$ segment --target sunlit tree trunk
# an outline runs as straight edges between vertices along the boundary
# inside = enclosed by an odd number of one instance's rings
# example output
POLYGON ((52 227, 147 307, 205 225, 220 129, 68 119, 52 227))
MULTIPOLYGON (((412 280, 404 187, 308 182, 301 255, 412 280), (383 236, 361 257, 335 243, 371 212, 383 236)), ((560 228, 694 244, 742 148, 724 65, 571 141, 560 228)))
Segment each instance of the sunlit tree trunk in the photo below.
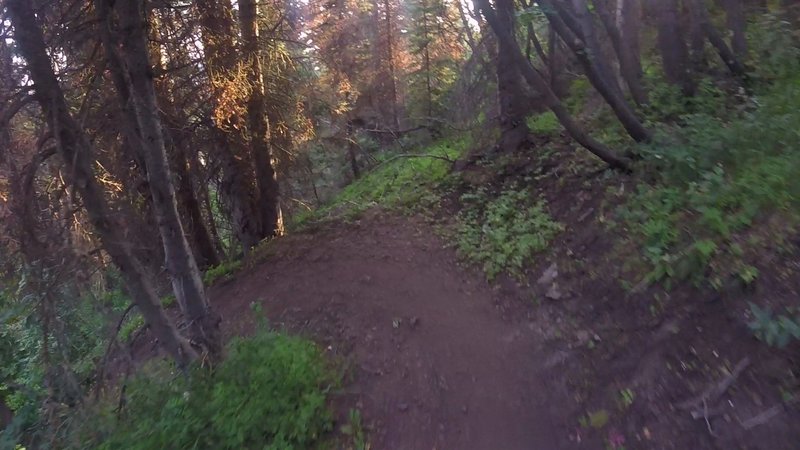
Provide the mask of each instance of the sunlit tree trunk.
POLYGON ((183 367, 198 356, 187 340, 182 338, 161 307, 160 300, 140 263, 134 257, 118 225, 112 221, 108 206, 102 190, 93 173, 92 148, 86 135, 71 114, 51 64, 41 30, 28 0, 7 0, 6 5, 15 30, 14 37, 22 55, 27 62, 36 97, 57 143, 57 148, 67 166, 65 173, 81 197, 91 223, 104 247, 120 271, 130 294, 153 333, 169 354, 183 367))
POLYGON ((256 181, 259 197, 258 202, 262 237, 271 237, 281 234, 283 229, 278 180, 272 162, 272 154, 269 142, 270 131, 266 113, 266 96, 258 41, 259 33, 259 26, 257 22, 258 12, 255 0, 239 0, 238 5, 243 47, 243 55, 249 70, 251 89, 247 106, 250 153, 255 165, 256 181))
MULTIPOLYGON (((257 204, 258 196, 255 186, 254 173, 248 147, 243 141, 240 130, 244 127, 237 116, 228 111, 218 111, 220 116, 228 116, 224 118, 215 117, 212 132, 216 144, 213 154, 221 169, 220 194, 229 216, 235 236, 240 243, 245 254, 261 240, 261 227, 257 204)), ((197 0, 193 3, 197 9, 203 47, 204 64, 210 81, 215 110, 221 107, 226 97, 230 95, 228 88, 237 69, 238 57, 235 39, 237 34, 230 0, 197 0)))

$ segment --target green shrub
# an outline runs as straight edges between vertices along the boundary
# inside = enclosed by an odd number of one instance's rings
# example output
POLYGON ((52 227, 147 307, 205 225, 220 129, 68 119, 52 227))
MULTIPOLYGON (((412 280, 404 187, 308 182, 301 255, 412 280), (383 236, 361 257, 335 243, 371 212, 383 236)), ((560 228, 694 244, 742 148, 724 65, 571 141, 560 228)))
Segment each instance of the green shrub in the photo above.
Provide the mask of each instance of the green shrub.
POLYGON ((523 190, 510 189, 503 192, 495 199, 490 199, 486 190, 480 190, 476 193, 464 194, 461 199, 464 207, 458 219, 457 234, 456 240, 459 253, 468 260, 482 265, 488 278, 492 279, 502 271, 507 271, 515 275, 521 275, 523 268, 530 264, 533 255, 547 248, 553 237, 564 228, 548 216, 544 200, 534 200, 530 192, 523 190))
POLYGON ((781 348, 786 347, 792 339, 796 340, 800 340, 800 313, 794 317, 788 315, 779 315, 776 318, 770 310, 760 308, 756 305, 751 303, 750 306, 754 319, 749 325, 755 336, 770 346, 775 346, 781 348))
MULTIPOLYGON (((800 195, 800 154, 796 148, 800 135, 800 82, 790 79, 771 86, 752 100, 759 107, 751 111, 744 111, 729 121, 706 113, 684 116, 685 126, 670 130, 671 138, 662 137, 654 144, 641 148, 647 169, 658 176, 653 182, 641 185, 622 210, 622 216, 643 243, 643 253, 654 269, 650 277, 653 281, 670 278, 704 280, 713 261, 719 258, 738 258, 742 252, 732 250, 731 245, 738 245, 736 237, 772 214, 780 214, 785 225, 797 224, 800 195)), ((737 261, 726 265, 746 272, 746 261, 737 261)), ((777 240, 784 228, 772 234, 777 240)), ((742 279, 751 278, 742 272, 742 279)))
POLYGON ((335 383, 319 349, 308 341, 271 332, 262 332, 252 338, 235 340, 229 345, 227 358, 212 372, 199 368, 191 370, 188 378, 173 373, 162 364, 157 371, 139 377, 130 383, 127 393, 128 402, 119 421, 114 420, 109 411, 97 413, 87 439, 105 431, 108 437, 100 439, 100 449, 215 449, 307 449, 332 427, 332 417, 327 406, 327 392, 335 383))

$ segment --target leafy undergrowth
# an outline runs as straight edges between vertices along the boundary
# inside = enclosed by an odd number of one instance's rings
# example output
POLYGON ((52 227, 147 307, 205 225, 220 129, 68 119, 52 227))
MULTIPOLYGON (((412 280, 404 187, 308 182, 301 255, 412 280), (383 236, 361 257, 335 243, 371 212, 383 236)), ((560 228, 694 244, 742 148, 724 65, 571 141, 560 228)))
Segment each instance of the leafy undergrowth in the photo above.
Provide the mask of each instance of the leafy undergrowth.
POLYGON ((752 99, 758 107, 727 120, 702 113, 684 117, 685 126, 673 131, 679 133, 671 144, 654 145, 644 149, 648 172, 659 174, 654 182, 641 184, 621 213, 625 222, 642 241, 645 258, 652 268, 648 281, 690 280, 699 284, 708 279, 717 290, 733 278, 750 285, 759 274, 749 260, 752 254, 770 248, 788 251, 788 246, 781 242, 791 235, 800 218, 796 212, 800 202, 800 155, 796 148, 800 135, 800 111, 795 107, 800 101, 800 80, 789 80, 775 85, 752 99))
POLYGON ((143 372, 128 385, 125 395, 127 400, 122 411, 115 412, 116 402, 101 403, 73 436, 73 441, 66 448, 133 449, 188 449, 197 448, 230 449, 306 449, 317 445, 325 434, 332 429, 332 416, 327 404, 329 390, 338 383, 319 349, 309 341, 272 332, 263 331, 251 338, 236 338, 229 344, 226 359, 211 371, 201 368, 190 369, 188 376, 183 376, 164 363, 158 363, 143 372))
POLYGON ((480 188, 474 192, 464 193, 461 197, 462 210, 458 217, 454 238, 460 255, 469 261, 481 265, 488 278, 493 279, 503 271, 519 277, 526 268, 532 265, 532 257, 537 253, 547 249, 553 237, 564 228, 552 220, 547 211, 545 202, 535 197, 530 190, 513 187, 501 192, 496 198, 492 198, 486 188, 480 188))
POLYGON ((470 145, 469 138, 462 137, 441 140, 425 148, 421 151, 408 154, 398 154, 391 152, 386 152, 377 157, 378 163, 359 179, 350 184, 329 204, 318 209, 298 215, 290 226, 297 229, 311 223, 334 219, 353 219, 369 209, 376 207, 400 211, 417 210, 435 205, 440 197, 437 191, 449 176, 453 162, 466 152, 470 145))

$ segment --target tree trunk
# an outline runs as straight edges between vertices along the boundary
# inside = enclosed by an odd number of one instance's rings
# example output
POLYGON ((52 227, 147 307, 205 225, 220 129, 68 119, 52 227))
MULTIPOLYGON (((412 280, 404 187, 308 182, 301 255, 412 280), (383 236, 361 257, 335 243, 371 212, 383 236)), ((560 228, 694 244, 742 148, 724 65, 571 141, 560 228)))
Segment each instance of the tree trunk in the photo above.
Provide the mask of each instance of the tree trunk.
POLYGON ((384 10, 387 35, 387 55, 389 67, 389 78, 392 107, 393 123, 396 131, 400 129, 398 109, 398 103, 397 81, 395 64, 394 39, 391 7, 390 0, 384 0, 384 10))
POLYGON ((593 0, 594 6, 610 39, 620 64, 620 72, 634 101, 639 106, 647 103, 647 96, 641 82, 642 70, 639 58, 633 54, 633 42, 627 44, 626 39, 633 41, 638 41, 638 26, 630 22, 635 20, 630 13, 626 13, 624 8, 631 8, 629 4, 631 0, 618 0, 623 11, 621 15, 623 19, 622 26, 618 28, 605 0, 593 0), (623 38, 623 31, 627 32, 623 38))
POLYGON ((746 69, 727 44, 722 36, 714 26, 710 19, 705 5, 702 0, 688 0, 691 13, 693 17, 698 23, 705 36, 716 50, 720 57, 733 75, 744 80, 747 78, 746 69))
POLYGON ((744 9, 743 0, 724 0, 723 3, 726 14, 726 19, 727 25, 732 34, 731 43, 732 50, 735 56, 740 59, 746 59, 748 51, 748 46, 746 34, 747 21, 744 9))
POLYGON ((570 48, 583 68, 586 75, 592 85, 601 95, 609 105, 630 136, 637 142, 646 142, 652 138, 652 134, 639 120, 632 108, 608 79, 603 70, 597 65, 595 60, 597 55, 592 56, 592 52, 585 44, 577 33, 581 28, 577 20, 564 9, 548 0, 540 0, 539 3, 552 26, 570 48))
MULTIPOLYGON (((498 96, 500 111, 500 124, 501 134, 498 149, 503 152, 512 152, 520 148, 528 140, 529 131, 526 121, 526 117, 529 110, 522 76, 514 61, 513 50, 509 43, 498 39, 497 48, 497 78, 498 96)), ((513 36, 515 28, 515 18, 514 4, 512 0, 497 0, 497 19, 513 36)))
POLYGON ((255 165, 256 183, 259 195, 258 203, 259 207, 261 231, 261 238, 267 238, 282 234, 283 228, 278 182, 272 162, 272 154, 269 142, 269 126, 266 113, 266 97, 258 41, 259 30, 257 22, 258 11, 255 0, 239 0, 238 5, 244 57, 249 66, 251 90, 247 105, 249 142, 251 154, 255 165))
POLYGON ((618 156, 610 149, 587 134, 574 120, 567 109, 554 94, 547 81, 535 69, 525 57, 514 37, 499 19, 491 7, 488 0, 477 0, 476 4, 480 9, 499 41, 503 42, 503 48, 509 48, 515 64, 526 80, 540 94, 550 110, 555 114, 559 121, 573 139, 585 148, 613 167, 622 170, 629 171, 629 166, 627 160, 618 156))
POLYGON ((690 68, 688 51, 686 43, 683 38, 684 33, 681 25, 678 4, 678 0, 648 0, 650 8, 656 19, 658 31, 657 44, 662 60, 662 64, 667 81, 680 87, 684 94, 688 96, 694 95, 695 87, 690 68))
POLYGON ((72 116, 51 64, 41 30, 28 0, 7 0, 6 5, 15 30, 14 37, 22 55, 27 62, 36 98, 46 118, 54 137, 58 143, 57 148, 67 168, 65 172, 69 181, 81 196, 90 221, 104 247, 118 268, 125 281, 130 295, 144 317, 154 335, 169 354, 183 367, 198 356, 187 340, 182 338, 161 307, 160 301, 140 262, 133 257, 130 247, 118 225, 111 221, 107 203, 101 187, 93 175, 91 154, 92 148, 86 135, 72 116))
MULTIPOLYGON (((214 157, 218 160, 221 171, 220 184, 220 194, 235 235, 246 255, 261 239, 261 228, 255 186, 255 178, 248 147, 244 142, 239 131, 243 127, 238 116, 215 120, 212 132, 215 145, 214 157)), ((212 100, 216 109, 227 95, 226 85, 233 82, 232 78, 237 71, 238 57, 235 41, 236 33, 231 4, 229 0, 197 0, 193 3, 197 9, 200 24, 205 68, 212 87, 212 100)))
POLYGON ((191 337, 196 344, 201 346, 213 361, 221 354, 221 338, 219 332, 219 318, 211 310, 205 293, 199 268, 186 238, 177 207, 177 201, 167 157, 162 125, 156 100, 152 66, 149 59, 144 12, 137 1, 115 3, 120 27, 121 54, 126 66, 126 79, 138 127, 139 143, 147 168, 149 183, 158 226, 165 252, 166 264, 176 298, 189 323, 191 337))
MULTIPOLYGON (((593 15, 589 10, 588 0, 572 0, 572 10, 575 15, 575 19, 579 27, 576 34, 583 42, 586 49, 590 52, 589 58, 597 68, 597 70, 612 90, 615 95, 624 98, 620 87, 616 80, 614 73, 605 56, 595 29, 595 23, 593 15)), ((562 8, 562 14, 571 14, 566 8, 562 8)))

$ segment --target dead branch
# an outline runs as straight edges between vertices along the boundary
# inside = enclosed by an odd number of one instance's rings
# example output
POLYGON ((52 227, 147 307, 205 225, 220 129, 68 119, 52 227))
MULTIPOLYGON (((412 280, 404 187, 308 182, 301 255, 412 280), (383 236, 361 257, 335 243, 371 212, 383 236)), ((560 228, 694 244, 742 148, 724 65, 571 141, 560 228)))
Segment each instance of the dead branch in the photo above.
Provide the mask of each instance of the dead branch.
POLYGON ((677 405, 678 409, 686 411, 689 410, 693 411, 691 416, 707 417, 707 407, 703 410, 699 409, 703 404, 714 403, 724 394, 740 375, 751 363, 749 357, 745 357, 738 363, 730 374, 717 383, 708 387, 702 392, 700 396, 694 398, 683 402, 677 405))

